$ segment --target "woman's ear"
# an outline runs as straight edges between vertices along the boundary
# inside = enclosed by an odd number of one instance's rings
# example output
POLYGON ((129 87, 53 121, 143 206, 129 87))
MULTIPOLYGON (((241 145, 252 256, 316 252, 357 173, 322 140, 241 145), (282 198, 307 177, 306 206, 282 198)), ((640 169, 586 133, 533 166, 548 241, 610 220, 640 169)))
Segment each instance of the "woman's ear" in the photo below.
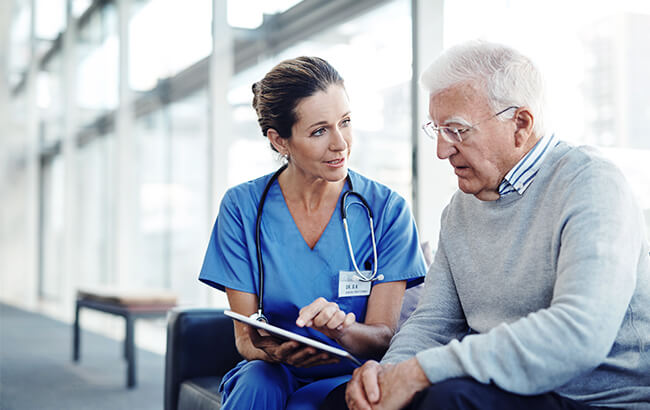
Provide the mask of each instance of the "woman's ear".
POLYGON ((276 130, 270 127, 267 131, 267 137, 273 146, 281 155, 286 156, 288 155, 288 149, 287 145, 288 139, 282 138, 276 130))
POLYGON ((533 135, 534 117, 532 113, 528 107, 522 107, 517 109, 514 115, 513 119, 515 123, 516 127, 515 134, 515 146, 519 148, 520 147, 525 145, 529 142, 531 138, 537 138, 533 135))

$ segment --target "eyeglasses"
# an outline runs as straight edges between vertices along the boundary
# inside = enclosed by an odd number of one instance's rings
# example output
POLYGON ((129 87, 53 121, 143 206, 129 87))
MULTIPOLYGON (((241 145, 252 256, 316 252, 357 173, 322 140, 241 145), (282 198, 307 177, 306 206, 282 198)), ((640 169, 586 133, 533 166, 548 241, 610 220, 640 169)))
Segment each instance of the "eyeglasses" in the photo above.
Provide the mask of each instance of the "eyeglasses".
POLYGON ((426 135, 435 141, 439 135, 448 143, 460 143, 467 139, 462 136, 464 134, 477 126, 481 123, 500 115, 511 109, 517 109, 520 107, 514 106, 510 106, 493 115, 470 126, 461 128, 446 126, 435 126, 433 121, 428 121, 423 124, 422 128, 426 135))

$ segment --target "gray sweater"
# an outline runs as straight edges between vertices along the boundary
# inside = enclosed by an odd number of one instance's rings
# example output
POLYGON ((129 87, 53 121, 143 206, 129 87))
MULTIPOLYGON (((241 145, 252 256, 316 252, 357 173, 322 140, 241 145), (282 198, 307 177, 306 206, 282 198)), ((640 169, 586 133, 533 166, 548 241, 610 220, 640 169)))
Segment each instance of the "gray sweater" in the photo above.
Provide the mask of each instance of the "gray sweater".
POLYGON ((439 247, 426 279, 425 289, 417 308, 393 339, 383 362, 396 363, 415 356, 432 383, 455 377, 471 377, 483 383, 494 383, 505 390, 520 394, 531 395, 554 391, 561 395, 587 403, 629 409, 650 409, 650 260, 642 215, 630 188, 618 169, 591 149, 559 143, 546 158, 533 182, 522 195, 514 193, 493 201, 482 201, 459 191, 452 198, 442 215, 439 247))

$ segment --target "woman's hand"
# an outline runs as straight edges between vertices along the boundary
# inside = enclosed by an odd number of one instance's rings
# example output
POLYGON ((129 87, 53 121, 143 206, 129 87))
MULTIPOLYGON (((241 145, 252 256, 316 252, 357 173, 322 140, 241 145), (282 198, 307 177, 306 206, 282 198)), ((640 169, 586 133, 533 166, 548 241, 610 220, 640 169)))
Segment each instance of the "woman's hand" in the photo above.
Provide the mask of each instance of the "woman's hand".
POLYGON ((285 363, 297 367, 309 367, 326 364, 337 363, 339 358, 309 346, 306 346, 296 341, 282 341, 275 337, 260 334, 257 329, 249 327, 249 333, 250 339, 255 347, 265 352, 268 358, 266 361, 274 363, 285 363))
POLYGON ((356 318, 353 312, 346 313, 339 309, 338 304, 328 301, 324 298, 320 297, 310 304, 302 308, 296 321, 296 325, 300 327, 311 327, 323 333, 332 339, 339 341, 349 327, 356 322, 356 318))

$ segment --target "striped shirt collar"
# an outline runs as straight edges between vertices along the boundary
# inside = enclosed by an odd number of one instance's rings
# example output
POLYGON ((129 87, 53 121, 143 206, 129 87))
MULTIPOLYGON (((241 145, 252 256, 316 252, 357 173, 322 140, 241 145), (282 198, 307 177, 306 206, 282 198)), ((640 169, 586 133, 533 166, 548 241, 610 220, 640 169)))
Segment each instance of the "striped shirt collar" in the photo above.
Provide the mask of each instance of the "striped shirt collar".
POLYGON ((516 192, 521 196, 527 188, 532 182, 547 154, 551 151, 549 148, 555 146, 558 141, 554 134, 542 137, 536 144, 506 175, 500 185, 498 191, 501 196, 516 192))

